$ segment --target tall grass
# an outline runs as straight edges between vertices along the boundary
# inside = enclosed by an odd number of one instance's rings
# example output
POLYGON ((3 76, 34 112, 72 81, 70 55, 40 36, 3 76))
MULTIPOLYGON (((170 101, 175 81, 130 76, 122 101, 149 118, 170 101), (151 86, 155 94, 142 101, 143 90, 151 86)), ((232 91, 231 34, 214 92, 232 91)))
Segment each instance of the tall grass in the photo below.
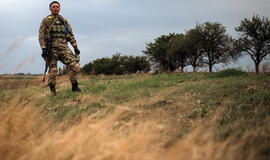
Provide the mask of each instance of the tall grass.
MULTIPOLYGON (((25 84, 23 79, 12 79, 12 84, 21 84, 17 86, 7 87, 11 82, 6 83, 0 78, 0 83, 4 86, 0 91, 1 106, 0 111, 0 159, 91 159, 95 160, 108 159, 151 159, 155 160, 176 159, 269 159, 270 112, 270 76, 263 74, 259 75, 233 74, 222 73, 227 76, 204 73, 182 74, 133 75, 125 76, 86 76, 80 77, 80 86, 83 91, 82 93, 73 93, 67 77, 58 77, 57 96, 51 96, 48 88, 43 84, 28 85, 27 88, 22 88, 25 84)), ((36 82, 40 78, 31 80, 36 82)))

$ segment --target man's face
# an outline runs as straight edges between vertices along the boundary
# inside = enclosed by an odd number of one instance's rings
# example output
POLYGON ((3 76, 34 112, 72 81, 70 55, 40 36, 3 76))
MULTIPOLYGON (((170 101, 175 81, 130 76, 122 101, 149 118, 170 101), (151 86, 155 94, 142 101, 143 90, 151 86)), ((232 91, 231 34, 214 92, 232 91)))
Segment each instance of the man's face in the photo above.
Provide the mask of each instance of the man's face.
POLYGON ((50 8, 51 14, 54 15, 58 15, 60 11, 60 7, 58 3, 53 3, 50 8))

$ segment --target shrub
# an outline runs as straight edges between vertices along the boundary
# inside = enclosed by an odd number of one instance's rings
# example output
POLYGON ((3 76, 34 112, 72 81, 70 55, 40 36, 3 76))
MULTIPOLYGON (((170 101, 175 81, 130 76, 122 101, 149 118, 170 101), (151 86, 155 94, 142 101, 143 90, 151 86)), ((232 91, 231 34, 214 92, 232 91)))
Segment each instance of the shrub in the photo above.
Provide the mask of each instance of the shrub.
POLYGON ((214 77, 220 77, 220 78, 224 77, 239 76, 243 76, 247 75, 247 72, 243 71, 239 69, 231 68, 227 69, 226 69, 219 72, 215 73, 214 77))

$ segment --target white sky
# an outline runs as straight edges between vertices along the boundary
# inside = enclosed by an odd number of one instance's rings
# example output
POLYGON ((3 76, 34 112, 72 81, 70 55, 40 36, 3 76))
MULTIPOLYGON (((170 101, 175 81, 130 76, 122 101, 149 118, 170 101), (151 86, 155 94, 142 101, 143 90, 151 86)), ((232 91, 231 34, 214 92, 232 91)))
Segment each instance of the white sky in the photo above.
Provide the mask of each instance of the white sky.
MULTIPOLYGON (((228 34, 238 37, 234 29, 243 18, 249 18, 256 14, 270 18, 270 0, 192 0, 188 1, 180 0, 95 0, 60 0, 61 8, 60 14, 68 20, 71 25, 81 53, 81 66, 97 58, 106 57, 111 57, 114 53, 119 52, 125 55, 143 55, 141 51, 145 49, 145 44, 164 34, 173 33, 183 33, 187 30, 195 27, 196 23, 203 23, 207 21, 222 23, 226 28, 228 34)), ((52 1, 42 0, 0 0, 0 21, 1 25, 0 34, 0 74, 21 72, 28 73, 43 73, 44 69, 44 63, 40 55, 41 51, 38 41, 38 31, 41 20, 50 13, 48 5, 52 1)), ((243 58, 235 66, 241 65, 244 69, 249 64, 253 62, 248 58, 243 58)), ((60 62, 58 67, 63 65, 60 62)))

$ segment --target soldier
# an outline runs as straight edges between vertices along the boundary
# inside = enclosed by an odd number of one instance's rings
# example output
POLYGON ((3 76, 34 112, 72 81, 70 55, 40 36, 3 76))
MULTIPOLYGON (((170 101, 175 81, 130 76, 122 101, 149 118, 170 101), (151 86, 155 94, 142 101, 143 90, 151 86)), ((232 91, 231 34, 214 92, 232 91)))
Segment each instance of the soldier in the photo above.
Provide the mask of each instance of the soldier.
POLYGON ((77 44, 70 25, 66 19, 59 15, 60 7, 60 2, 54 1, 50 3, 49 7, 51 14, 45 17, 42 21, 40 25, 39 34, 39 42, 42 49, 42 56, 46 61, 48 63, 49 69, 48 84, 53 95, 56 95, 56 88, 55 90, 56 82, 56 77, 58 69, 57 68, 57 61, 59 60, 67 66, 69 70, 70 75, 70 79, 72 86, 72 92, 82 92, 78 87, 77 76, 80 70, 80 66, 78 63, 76 55, 80 55, 80 50, 78 49, 77 44), (75 55, 72 52, 68 46, 68 42, 70 42, 74 49, 75 55))

